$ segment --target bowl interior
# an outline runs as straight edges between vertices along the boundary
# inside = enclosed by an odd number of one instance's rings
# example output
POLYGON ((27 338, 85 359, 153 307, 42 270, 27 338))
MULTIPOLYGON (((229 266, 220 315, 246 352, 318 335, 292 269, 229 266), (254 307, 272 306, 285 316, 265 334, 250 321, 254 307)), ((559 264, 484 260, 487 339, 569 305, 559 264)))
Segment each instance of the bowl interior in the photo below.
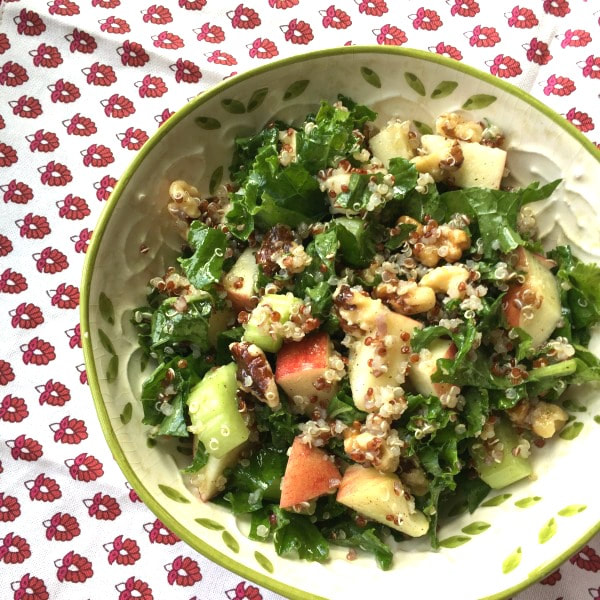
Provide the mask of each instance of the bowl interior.
MULTIPOLYGON (((226 179, 235 136, 256 131, 273 118, 297 123, 323 99, 334 100, 340 92, 377 110, 379 125, 396 116, 418 120, 423 130, 433 126, 435 116, 444 111, 463 110, 476 119, 486 117, 500 126, 506 135, 510 174, 517 184, 564 179, 554 197, 535 207, 546 244, 569 242, 583 259, 597 261, 600 252, 598 152, 575 129, 525 94, 500 81, 455 62, 422 52, 397 49, 355 47, 321 52, 285 60, 234 78, 199 96, 170 119, 144 147, 120 181, 96 229, 88 255, 82 290, 82 321, 88 376, 103 429, 117 461, 140 496, 162 521, 190 545, 226 567, 293 598, 383 596, 393 584, 411 591, 411 598, 459 598, 504 597, 549 571, 596 530, 600 503, 588 462, 600 440, 600 396, 591 389, 578 389, 570 404, 573 420, 561 437, 534 455, 536 480, 518 483, 502 494, 494 494, 472 515, 460 515, 441 529, 442 549, 434 554, 423 540, 399 545, 394 570, 380 573, 371 557, 360 557, 352 563, 344 560, 346 551, 333 548, 332 561, 324 565, 279 558, 271 545, 251 542, 244 535, 246 524, 216 505, 200 503, 186 487, 176 466, 188 460, 175 446, 149 445, 141 422, 140 385, 152 368, 142 365, 131 320, 132 308, 143 304, 148 280, 172 264, 181 244, 166 211, 167 188, 173 179, 186 179, 205 193, 226 179)), ((592 339, 593 349, 600 344, 597 332, 592 339)))

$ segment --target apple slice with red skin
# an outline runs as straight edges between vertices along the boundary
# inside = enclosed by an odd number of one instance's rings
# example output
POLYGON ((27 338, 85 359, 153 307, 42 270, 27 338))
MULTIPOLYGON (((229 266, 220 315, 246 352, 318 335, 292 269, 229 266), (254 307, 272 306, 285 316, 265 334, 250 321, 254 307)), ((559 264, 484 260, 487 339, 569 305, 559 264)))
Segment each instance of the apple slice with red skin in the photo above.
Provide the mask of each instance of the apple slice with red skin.
POLYGON ((429 527, 429 521, 421 511, 414 509, 414 505, 406 498, 404 488, 398 476, 391 473, 382 473, 371 467, 367 468, 357 465, 352 465, 345 472, 339 487, 336 499, 340 503, 367 517, 413 537, 418 537, 425 534, 429 527))
POLYGON ((524 283, 515 283, 510 286, 503 303, 503 310, 508 326, 520 328, 532 337, 532 347, 539 347, 550 337, 561 318, 560 290, 556 279, 550 270, 554 263, 544 257, 530 252, 520 246, 515 252, 517 257, 516 268, 524 274, 524 283), (528 311, 532 318, 527 318, 528 311))
POLYGON ((418 363, 411 363, 409 374, 409 379, 417 392, 425 396, 434 395, 440 397, 444 394, 448 393, 453 384, 445 383, 437 383, 432 381, 432 376, 437 370, 437 360, 441 358, 452 359, 456 356, 457 349, 454 343, 450 340, 440 339, 435 340, 430 346, 429 350, 432 356, 426 360, 421 357, 418 363))
POLYGON ((292 445, 284 476, 282 480, 280 504, 280 508, 290 508, 294 506, 332 492, 338 487, 342 478, 339 471, 332 461, 330 456, 321 449, 307 445, 301 441, 300 437, 296 437, 292 445))
POLYGON ((309 335, 297 342, 286 342, 278 352, 275 376, 276 382, 292 400, 296 396, 301 396, 311 400, 311 405, 307 408, 311 410, 315 403, 325 406, 337 391, 337 382, 327 383, 324 377, 325 372, 329 367, 329 360, 332 350, 332 345, 328 334, 323 332, 317 332, 309 335))
POLYGON ((233 306, 234 310, 238 312, 242 310, 251 311, 257 303, 255 289, 255 285, 258 274, 258 267, 255 257, 255 252, 251 249, 247 248, 240 255, 229 272, 224 277, 222 283, 227 295, 233 306))

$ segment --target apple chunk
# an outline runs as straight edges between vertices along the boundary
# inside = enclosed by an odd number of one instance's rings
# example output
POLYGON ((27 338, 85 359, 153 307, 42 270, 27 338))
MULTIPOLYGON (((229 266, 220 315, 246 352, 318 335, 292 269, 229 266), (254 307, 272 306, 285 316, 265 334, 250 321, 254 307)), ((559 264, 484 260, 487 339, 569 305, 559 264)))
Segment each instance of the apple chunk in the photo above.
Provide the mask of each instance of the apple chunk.
POLYGON ((353 465, 346 470, 339 487, 336 500, 340 503, 367 517, 413 537, 423 536, 429 530, 429 521, 423 513, 415 509, 413 504, 405 496, 405 491, 399 478, 394 474, 384 474, 373 468, 365 468, 359 465, 353 465))
POLYGON ((550 270, 547 260, 520 247, 516 251, 517 259, 516 268, 524 273, 524 282, 511 285, 504 299, 503 310, 507 323, 511 327, 519 327, 532 337, 532 345, 537 348, 548 339, 556 327, 561 318, 561 308, 559 287, 556 279, 550 270))
POLYGON ((256 304, 255 298, 255 286, 258 274, 258 266, 255 259, 255 254, 252 249, 248 248, 241 253, 231 269, 223 278, 223 286, 231 303, 236 311, 247 310, 252 310, 256 304))
POLYGON ((419 362, 412 364, 409 373, 409 379, 417 392, 425 396, 434 395, 440 397, 444 394, 448 393, 453 384, 446 383, 436 383, 432 381, 432 375, 437 371, 437 360, 441 358, 451 359, 455 357, 457 349, 452 340, 437 339, 430 345, 429 349, 430 357, 424 358, 421 356, 419 362))
POLYGON ((337 488, 341 480, 341 474, 328 455, 321 449, 304 444, 299 437, 296 437, 292 445, 290 455, 282 481, 280 504, 281 508, 288 508, 332 492, 337 488))
POLYGON ((332 354, 332 346, 328 333, 318 332, 307 336, 298 342, 286 342, 278 352, 275 376, 276 383, 281 386, 289 397, 301 396, 312 401, 307 407, 310 411, 315 403, 322 405, 327 404, 337 391, 337 382, 327 382, 325 376, 326 371, 330 369, 329 360, 332 354))
POLYGON ((399 157, 409 159, 413 157, 414 151, 410 143, 410 121, 392 120, 378 133, 371 138, 369 142, 373 155, 381 160, 385 167, 389 169, 389 163, 392 158, 399 157))

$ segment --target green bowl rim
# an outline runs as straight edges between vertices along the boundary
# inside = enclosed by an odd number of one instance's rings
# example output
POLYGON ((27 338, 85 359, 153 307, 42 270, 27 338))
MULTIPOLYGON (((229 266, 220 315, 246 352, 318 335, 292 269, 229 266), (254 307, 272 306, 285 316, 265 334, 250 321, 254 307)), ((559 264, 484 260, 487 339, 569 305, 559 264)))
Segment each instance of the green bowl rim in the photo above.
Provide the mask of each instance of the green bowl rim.
MULTIPOLYGON (((84 356, 88 379, 96 410, 105 438, 114 457, 125 476, 144 503, 164 524, 189 545, 214 562, 275 592, 284 595, 293 600, 327 600, 322 597, 293 587, 240 563, 211 546, 179 524, 144 485, 131 466, 121 447, 110 422, 100 389, 89 332, 90 290, 93 270, 104 232, 117 203, 131 178, 146 156, 176 124, 212 97, 242 81, 268 71, 273 71, 288 65, 324 57, 351 54, 386 54, 404 56, 432 63, 436 63, 484 81, 522 100, 549 118, 573 137, 600 163, 600 152, 591 141, 567 120, 525 91, 480 70, 449 58, 421 50, 407 48, 383 46, 351 46, 325 49, 302 54, 279 60, 251 69, 222 82, 201 93, 177 111, 150 137, 129 165, 116 185, 99 218, 86 255, 82 273, 80 306, 81 328, 84 356)), ((543 564, 519 584, 481 600, 503 600, 524 589, 548 574, 582 546, 600 530, 600 521, 574 544, 552 561, 543 564)))

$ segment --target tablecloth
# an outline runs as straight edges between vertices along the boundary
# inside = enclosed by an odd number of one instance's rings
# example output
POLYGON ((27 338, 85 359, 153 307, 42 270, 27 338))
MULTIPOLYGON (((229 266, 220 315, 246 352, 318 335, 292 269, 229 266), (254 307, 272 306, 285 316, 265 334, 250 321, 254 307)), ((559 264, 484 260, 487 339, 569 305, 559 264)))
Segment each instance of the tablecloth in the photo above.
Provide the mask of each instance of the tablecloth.
MULTIPOLYGON (((5 0, 0 11, 0 438, 0 598, 20 600, 70 599, 271 600, 280 597, 214 564, 179 540, 142 504, 111 457, 96 418, 83 363, 78 319, 79 283, 84 256, 97 219, 121 172, 153 131, 190 98, 223 79, 271 60, 314 49, 351 44, 387 44, 420 48, 463 61, 512 82, 541 99, 598 143, 600 139, 600 2, 591 0, 523 0, 519 3, 482 0, 164 0, 160 4, 145 0, 5 0)), ((600 598, 600 537, 594 539, 552 574, 517 597, 521 600, 542 600, 600 598)))

